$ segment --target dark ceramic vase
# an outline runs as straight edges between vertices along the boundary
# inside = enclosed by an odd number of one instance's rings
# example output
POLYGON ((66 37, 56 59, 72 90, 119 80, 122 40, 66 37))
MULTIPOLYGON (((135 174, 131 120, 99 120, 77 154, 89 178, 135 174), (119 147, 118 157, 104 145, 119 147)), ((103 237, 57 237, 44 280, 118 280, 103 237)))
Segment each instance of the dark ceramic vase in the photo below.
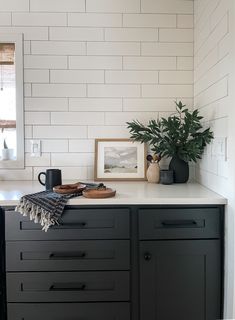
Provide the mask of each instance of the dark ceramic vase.
POLYGON ((188 163, 181 159, 176 155, 177 156, 173 156, 170 162, 169 167, 170 170, 173 170, 174 174, 174 182, 177 183, 185 183, 188 181, 189 177, 189 167, 188 163))

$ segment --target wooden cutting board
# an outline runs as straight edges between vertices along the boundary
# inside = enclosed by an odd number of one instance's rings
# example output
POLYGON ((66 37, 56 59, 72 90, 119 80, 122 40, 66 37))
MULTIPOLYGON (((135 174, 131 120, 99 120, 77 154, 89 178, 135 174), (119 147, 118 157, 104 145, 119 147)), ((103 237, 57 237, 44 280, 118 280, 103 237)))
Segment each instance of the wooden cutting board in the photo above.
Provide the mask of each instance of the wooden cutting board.
POLYGON ((114 197, 116 193, 116 190, 109 188, 105 188, 107 189, 92 189, 84 190, 83 192, 83 196, 87 198, 90 198, 97 199, 114 197))
POLYGON ((86 186, 86 185, 80 183, 76 183, 74 184, 67 184, 56 186, 53 189, 54 192, 62 194, 68 194, 79 193, 84 190, 85 190, 86 186))

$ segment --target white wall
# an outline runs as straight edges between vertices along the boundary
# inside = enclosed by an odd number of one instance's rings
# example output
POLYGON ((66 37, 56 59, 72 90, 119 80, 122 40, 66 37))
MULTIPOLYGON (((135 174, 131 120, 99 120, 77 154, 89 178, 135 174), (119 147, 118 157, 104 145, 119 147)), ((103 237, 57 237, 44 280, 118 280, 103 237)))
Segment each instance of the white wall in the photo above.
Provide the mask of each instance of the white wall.
POLYGON ((40 171, 50 167, 63 168, 63 179, 84 179, 93 177, 94 145, 94 138, 116 138, 129 137, 125 122, 134 118, 145 122, 151 118, 156 118, 174 110, 174 99, 182 99, 192 107, 193 89, 193 1, 179 0, 117 0, 0 0, 0 33, 11 33, 20 32, 24 33, 25 103, 26 170, 0 171, 0 179, 35 179, 40 171), (42 140, 42 158, 32 158, 29 153, 30 149, 29 140, 33 138, 42 140))
POLYGON ((234 22, 235 18, 235 4, 234 0, 195 0, 194 4, 195 20, 195 63, 194 84, 195 106, 198 107, 207 120, 206 125, 210 125, 214 131, 215 139, 212 145, 208 147, 202 160, 196 170, 196 176, 198 181, 209 188, 225 196, 228 200, 228 205, 226 209, 225 242, 225 286, 224 309, 224 319, 230 319, 235 318, 234 271, 234 223, 235 201, 235 115, 234 107, 235 92, 235 26, 234 22), (222 143, 222 149, 219 156, 214 154, 218 152, 220 148, 220 143, 222 143), (224 150, 224 146, 225 138, 227 138, 227 150, 224 150))

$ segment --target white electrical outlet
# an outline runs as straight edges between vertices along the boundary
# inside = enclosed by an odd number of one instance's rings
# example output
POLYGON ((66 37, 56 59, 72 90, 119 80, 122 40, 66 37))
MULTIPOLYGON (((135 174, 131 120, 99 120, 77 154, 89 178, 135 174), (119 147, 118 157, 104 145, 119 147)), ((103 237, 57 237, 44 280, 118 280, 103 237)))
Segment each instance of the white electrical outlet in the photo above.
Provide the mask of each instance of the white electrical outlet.
POLYGON ((211 152, 212 157, 219 159, 224 159, 224 161, 227 161, 227 138, 225 137, 215 137, 212 143, 211 152))
POLYGON ((32 158, 33 157, 41 157, 41 141, 39 140, 30 140, 31 150, 30 154, 32 158))

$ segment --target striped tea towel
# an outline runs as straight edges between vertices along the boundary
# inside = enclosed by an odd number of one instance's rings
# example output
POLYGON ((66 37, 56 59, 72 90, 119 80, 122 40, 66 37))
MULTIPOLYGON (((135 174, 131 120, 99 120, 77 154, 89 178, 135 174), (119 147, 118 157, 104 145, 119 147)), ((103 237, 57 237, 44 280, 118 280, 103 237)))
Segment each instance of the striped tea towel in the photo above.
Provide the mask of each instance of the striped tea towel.
POLYGON ((69 199, 73 197, 81 195, 82 193, 71 194, 67 195, 61 194, 56 193, 51 190, 47 191, 44 191, 32 194, 24 195, 26 196, 21 197, 19 205, 14 210, 24 215, 25 216, 29 216, 31 220, 42 225, 42 231, 43 229, 46 233, 51 225, 59 224, 59 220, 62 215, 65 206, 69 199))

